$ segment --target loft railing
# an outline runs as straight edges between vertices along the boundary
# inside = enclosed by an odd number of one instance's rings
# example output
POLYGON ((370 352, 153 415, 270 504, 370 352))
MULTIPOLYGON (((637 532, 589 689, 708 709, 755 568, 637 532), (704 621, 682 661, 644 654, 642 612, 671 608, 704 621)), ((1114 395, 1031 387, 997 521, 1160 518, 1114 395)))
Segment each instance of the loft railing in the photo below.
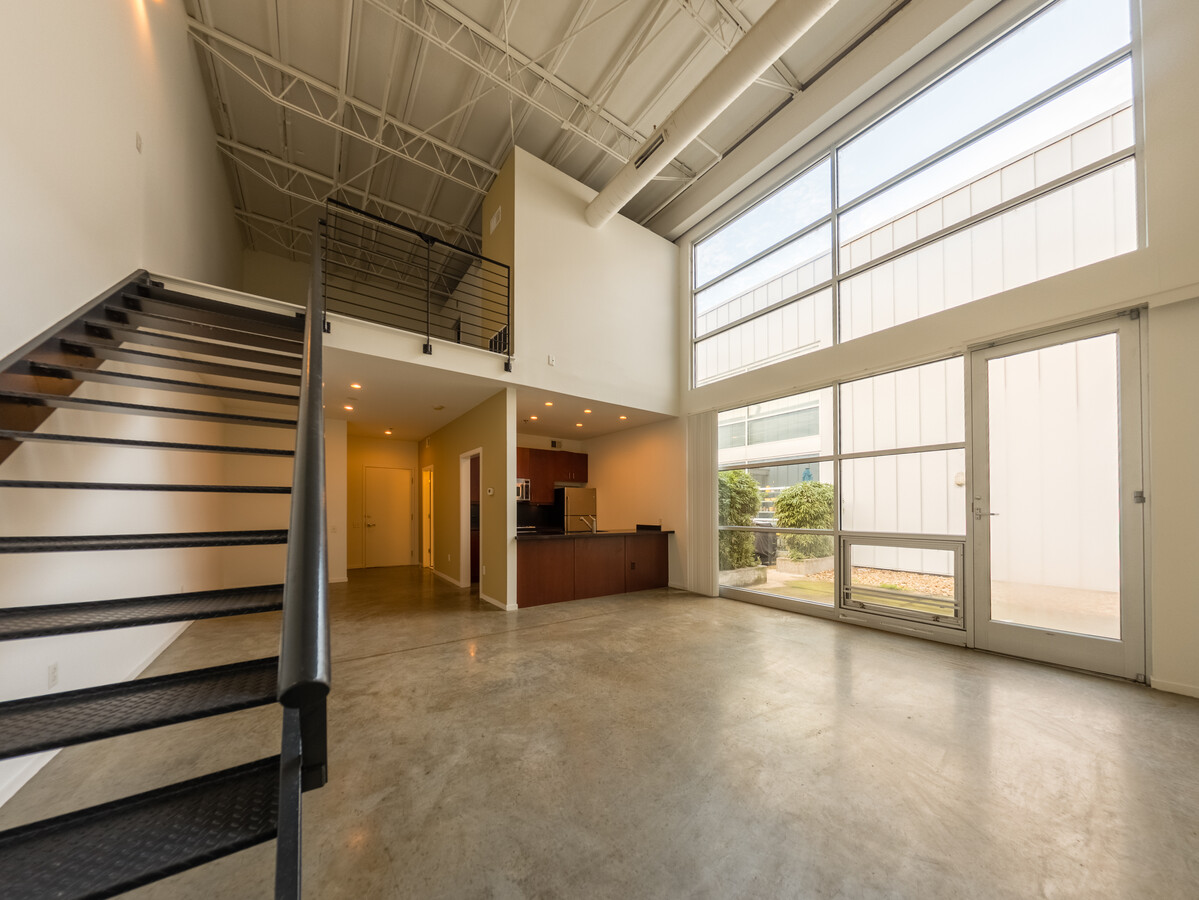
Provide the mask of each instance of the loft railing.
POLYGON ((278 678, 278 698, 284 709, 284 727, 281 756, 276 871, 276 899, 300 898, 301 844, 301 792, 323 786, 327 779, 326 697, 330 689, 331 659, 327 601, 328 571, 326 525, 322 352, 325 311, 320 225, 314 233, 313 266, 306 317, 283 604, 283 616, 278 678))
POLYGON ((323 253, 325 298, 329 311, 425 335, 424 353, 433 353, 433 338, 504 355, 506 370, 511 370, 512 343, 511 324, 511 276, 509 266, 330 198, 326 205, 323 253))

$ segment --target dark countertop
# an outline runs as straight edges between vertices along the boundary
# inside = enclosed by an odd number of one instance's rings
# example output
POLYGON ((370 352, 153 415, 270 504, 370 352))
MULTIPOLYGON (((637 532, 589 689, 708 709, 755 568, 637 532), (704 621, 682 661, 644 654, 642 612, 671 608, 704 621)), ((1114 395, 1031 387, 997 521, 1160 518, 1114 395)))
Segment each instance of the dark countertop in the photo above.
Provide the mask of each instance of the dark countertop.
POLYGON ((674 530, 627 530, 588 532, 554 533, 517 533, 517 541, 577 539, 587 539, 611 537, 621 537, 631 535, 661 535, 673 534, 674 530))

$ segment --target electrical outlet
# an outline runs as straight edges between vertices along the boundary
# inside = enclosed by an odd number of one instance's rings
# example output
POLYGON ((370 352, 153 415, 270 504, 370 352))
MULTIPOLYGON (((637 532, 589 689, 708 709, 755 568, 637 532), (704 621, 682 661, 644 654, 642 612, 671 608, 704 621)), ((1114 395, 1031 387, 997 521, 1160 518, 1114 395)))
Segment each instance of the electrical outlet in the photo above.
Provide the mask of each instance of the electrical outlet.
POLYGON ((484 575, 486 574, 486 566, 484 565, 485 566, 481 566, 481 574, 484 575))
POLYGON ((447 553, 447 562, 450 562, 451 560, 451 554, 447 553))
POLYGON ((547 357, 547 364, 550 366, 556 366, 556 356, 550 353, 547 357))
POLYGON ((58 663, 54 662, 48 666, 47 681, 48 688, 53 688, 57 686, 59 680, 58 663))

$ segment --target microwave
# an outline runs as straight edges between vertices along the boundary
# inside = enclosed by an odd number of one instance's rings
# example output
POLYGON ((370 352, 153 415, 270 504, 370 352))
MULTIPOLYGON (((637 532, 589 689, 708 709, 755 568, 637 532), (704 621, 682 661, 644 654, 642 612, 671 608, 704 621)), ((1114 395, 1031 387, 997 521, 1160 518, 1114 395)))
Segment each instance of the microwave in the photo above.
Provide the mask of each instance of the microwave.
POLYGON ((516 499, 519 501, 530 501, 530 480, 527 478, 518 478, 516 481, 516 499))

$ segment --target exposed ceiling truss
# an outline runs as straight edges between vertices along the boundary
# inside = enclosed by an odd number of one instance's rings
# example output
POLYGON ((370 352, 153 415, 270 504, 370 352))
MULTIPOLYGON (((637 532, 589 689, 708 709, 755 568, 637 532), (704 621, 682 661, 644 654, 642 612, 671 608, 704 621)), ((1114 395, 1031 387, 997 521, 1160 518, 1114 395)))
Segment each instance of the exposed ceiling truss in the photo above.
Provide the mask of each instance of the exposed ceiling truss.
MULTIPOLYGON (((238 217, 250 246, 297 259, 307 255, 312 227, 328 196, 477 253, 481 250, 481 203, 514 144, 598 190, 635 153, 654 129, 751 26, 772 0, 183 0, 217 124, 219 151, 227 163, 238 217)), ((644 222, 690 187, 748 133, 804 89, 803 75, 784 58, 774 63, 744 97, 665 169, 625 213, 644 222)), ((861 23, 898 0, 854 0, 834 40, 860 32, 861 23)))

